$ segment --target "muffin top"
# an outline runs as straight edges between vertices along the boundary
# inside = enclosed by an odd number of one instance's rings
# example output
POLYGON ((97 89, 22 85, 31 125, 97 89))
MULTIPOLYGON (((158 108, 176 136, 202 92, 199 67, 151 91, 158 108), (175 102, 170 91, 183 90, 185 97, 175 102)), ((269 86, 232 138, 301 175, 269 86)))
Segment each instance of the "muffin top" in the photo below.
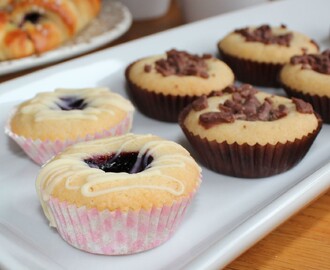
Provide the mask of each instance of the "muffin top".
POLYGON ((106 88, 88 88, 84 89, 58 89, 52 92, 39 93, 33 98, 20 104, 16 110, 10 122, 11 131, 18 135, 32 139, 49 140, 53 141, 60 140, 75 139, 79 137, 83 137, 107 130, 116 125, 126 118, 128 114, 133 112, 134 108, 130 101, 115 93, 106 88))
POLYGON ((125 135, 75 144, 57 156, 42 168, 37 179, 36 187, 42 203, 45 209, 45 202, 52 197, 71 204, 75 204, 77 207, 84 206, 101 210, 107 209, 111 211, 118 210, 126 211, 130 210, 149 209, 166 205, 170 206, 175 201, 189 197, 196 190, 200 183, 201 169, 190 155, 188 151, 178 144, 150 134, 142 135, 127 134, 125 135))
POLYGON ((234 75, 230 68, 223 62, 209 55, 198 56, 190 54, 184 51, 170 50, 165 53, 167 54, 148 57, 137 61, 130 65, 126 72, 126 77, 130 82, 147 91, 158 93, 183 96, 198 96, 209 93, 213 90, 221 90, 234 82, 234 75))
POLYGON ((289 61, 293 55, 300 55, 304 53, 314 53, 318 52, 318 45, 307 36, 298 32, 290 30, 284 25, 277 27, 272 27, 268 25, 262 25, 258 27, 254 26, 238 29, 230 33, 218 43, 219 48, 224 52, 232 56, 254 61, 278 64, 283 64, 289 61))
POLYGON ((258 91, 250 85, 243 85, 239 87, 229 87, 222 91, 212 93, 209 97, 203 96, 184 109, 180 116, 180 121, 181 125, 196 136, 212 141, 242 144, 246 143, 250 145, 260 144, 260 145, 292 142, 305 136, 312 132, 318 127, 319 121, 315 114, 311 105, 299 99, 290 99, 258 91))
POLYGON ((306 54, 299 56, 293 56, 288 64, 284 66, 280 73, 280 79, 283 84, 300 92, 307 94, 330 97, 330 49, 328 49, 323 52, 319 54, 306 54))

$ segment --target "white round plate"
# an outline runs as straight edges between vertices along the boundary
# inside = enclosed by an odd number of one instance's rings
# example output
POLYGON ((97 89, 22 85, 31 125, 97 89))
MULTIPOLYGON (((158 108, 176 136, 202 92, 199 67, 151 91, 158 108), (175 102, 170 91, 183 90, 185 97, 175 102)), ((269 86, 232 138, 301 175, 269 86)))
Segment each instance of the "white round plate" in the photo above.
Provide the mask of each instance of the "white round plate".
POLYGON ((119 37, 127 31, 131 25, 132 21, 132 16, 128 8, 121 3, 116 1, 107 0, 103 0, 101 12, 87 27, 71 40, 64 45, 55 49, 39 55, 35 55, 19 59, 0 62, 0 76, 22 70, 57 61, 72 57, 95 49, 112 41, 119 37))

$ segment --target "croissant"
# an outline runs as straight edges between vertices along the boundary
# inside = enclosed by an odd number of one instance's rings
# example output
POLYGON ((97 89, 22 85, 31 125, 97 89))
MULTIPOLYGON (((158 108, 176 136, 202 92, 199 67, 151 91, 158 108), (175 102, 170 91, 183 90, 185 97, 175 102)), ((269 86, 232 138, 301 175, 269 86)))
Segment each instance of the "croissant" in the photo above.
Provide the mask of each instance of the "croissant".
POLYGON ((0 61, 20 58, 34 54, 39 54, 43 52, 51 50, 59 46, 74 36, 88 24, 91 20, 97 16, 100 10, 101 0, 0 0, 0 61))

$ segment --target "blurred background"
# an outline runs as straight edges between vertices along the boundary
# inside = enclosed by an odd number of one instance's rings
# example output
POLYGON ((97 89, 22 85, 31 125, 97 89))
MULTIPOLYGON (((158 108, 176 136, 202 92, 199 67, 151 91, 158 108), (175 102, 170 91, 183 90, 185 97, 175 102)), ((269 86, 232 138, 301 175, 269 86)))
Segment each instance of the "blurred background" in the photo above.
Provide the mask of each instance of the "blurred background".
POLYGON ((123 4, 127 6, 131 12, 134 20, 141 20, 152 19, 163 16, 167 13, 170 8, 171 4, 174 4, 181 12, 185 23, 191 22, 212 16, 247 7, 266 3, 271 0, 120 0, 123 4))

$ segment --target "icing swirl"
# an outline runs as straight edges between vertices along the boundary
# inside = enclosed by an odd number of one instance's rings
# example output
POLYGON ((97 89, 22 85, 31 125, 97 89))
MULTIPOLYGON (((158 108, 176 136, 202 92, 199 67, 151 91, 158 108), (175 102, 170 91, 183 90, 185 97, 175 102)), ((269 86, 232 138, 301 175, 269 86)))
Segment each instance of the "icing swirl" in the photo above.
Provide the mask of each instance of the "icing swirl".
POLYGON ((36 186, 46 216, 52 221, 51 215, 45 203, 49 200, 57 186, 62 184, 66 189, 80 194, 79 196, 92 199, 103 195, 109 195, 113 193, 125 191, 146 189, 163 191, 176 197, 181 195, 187 190, 183 180, 177 175, 170 172, 177 169, 181 171, 179 175, 186 174, 191 170, 192 166, 196 167, 199 175, 201 169, 186 150, 179 145, 173 142, 164 140, 152 135, 140 135, 126 134, 126 135, 83 143, 75 145, 47 164, 41 171, 37 179, 36 186), (132 174, 125 172, 106 172, 97 168, 91 168, 84 160, 96 154, 112 153, 116 156, 123 152, 133 151, 132 149, 139 152, 135 163, 139 163, 142 157, 152 156, 153 158, 150 164, 142 171, 132 174))
POLYGON ((79 119, 98 120, 98 116, 103 112, 114 115, 113 107, 129 111, 133 111, 134 109, 131 103, 118 94, 112 92, 106 88, 88 88, 84 89, 58 89, 53 92, 40 93, 28 103, 22 107, 21 112, 24 114, 29 114, 34 116, 34 120, 37 122, 52 120, 57 120, 70 118, 79 119), (85 106, 81 109, 64 110, 63 107, 65 107, 64 103, 66 98, 73 98, 84 101, 85 106))

